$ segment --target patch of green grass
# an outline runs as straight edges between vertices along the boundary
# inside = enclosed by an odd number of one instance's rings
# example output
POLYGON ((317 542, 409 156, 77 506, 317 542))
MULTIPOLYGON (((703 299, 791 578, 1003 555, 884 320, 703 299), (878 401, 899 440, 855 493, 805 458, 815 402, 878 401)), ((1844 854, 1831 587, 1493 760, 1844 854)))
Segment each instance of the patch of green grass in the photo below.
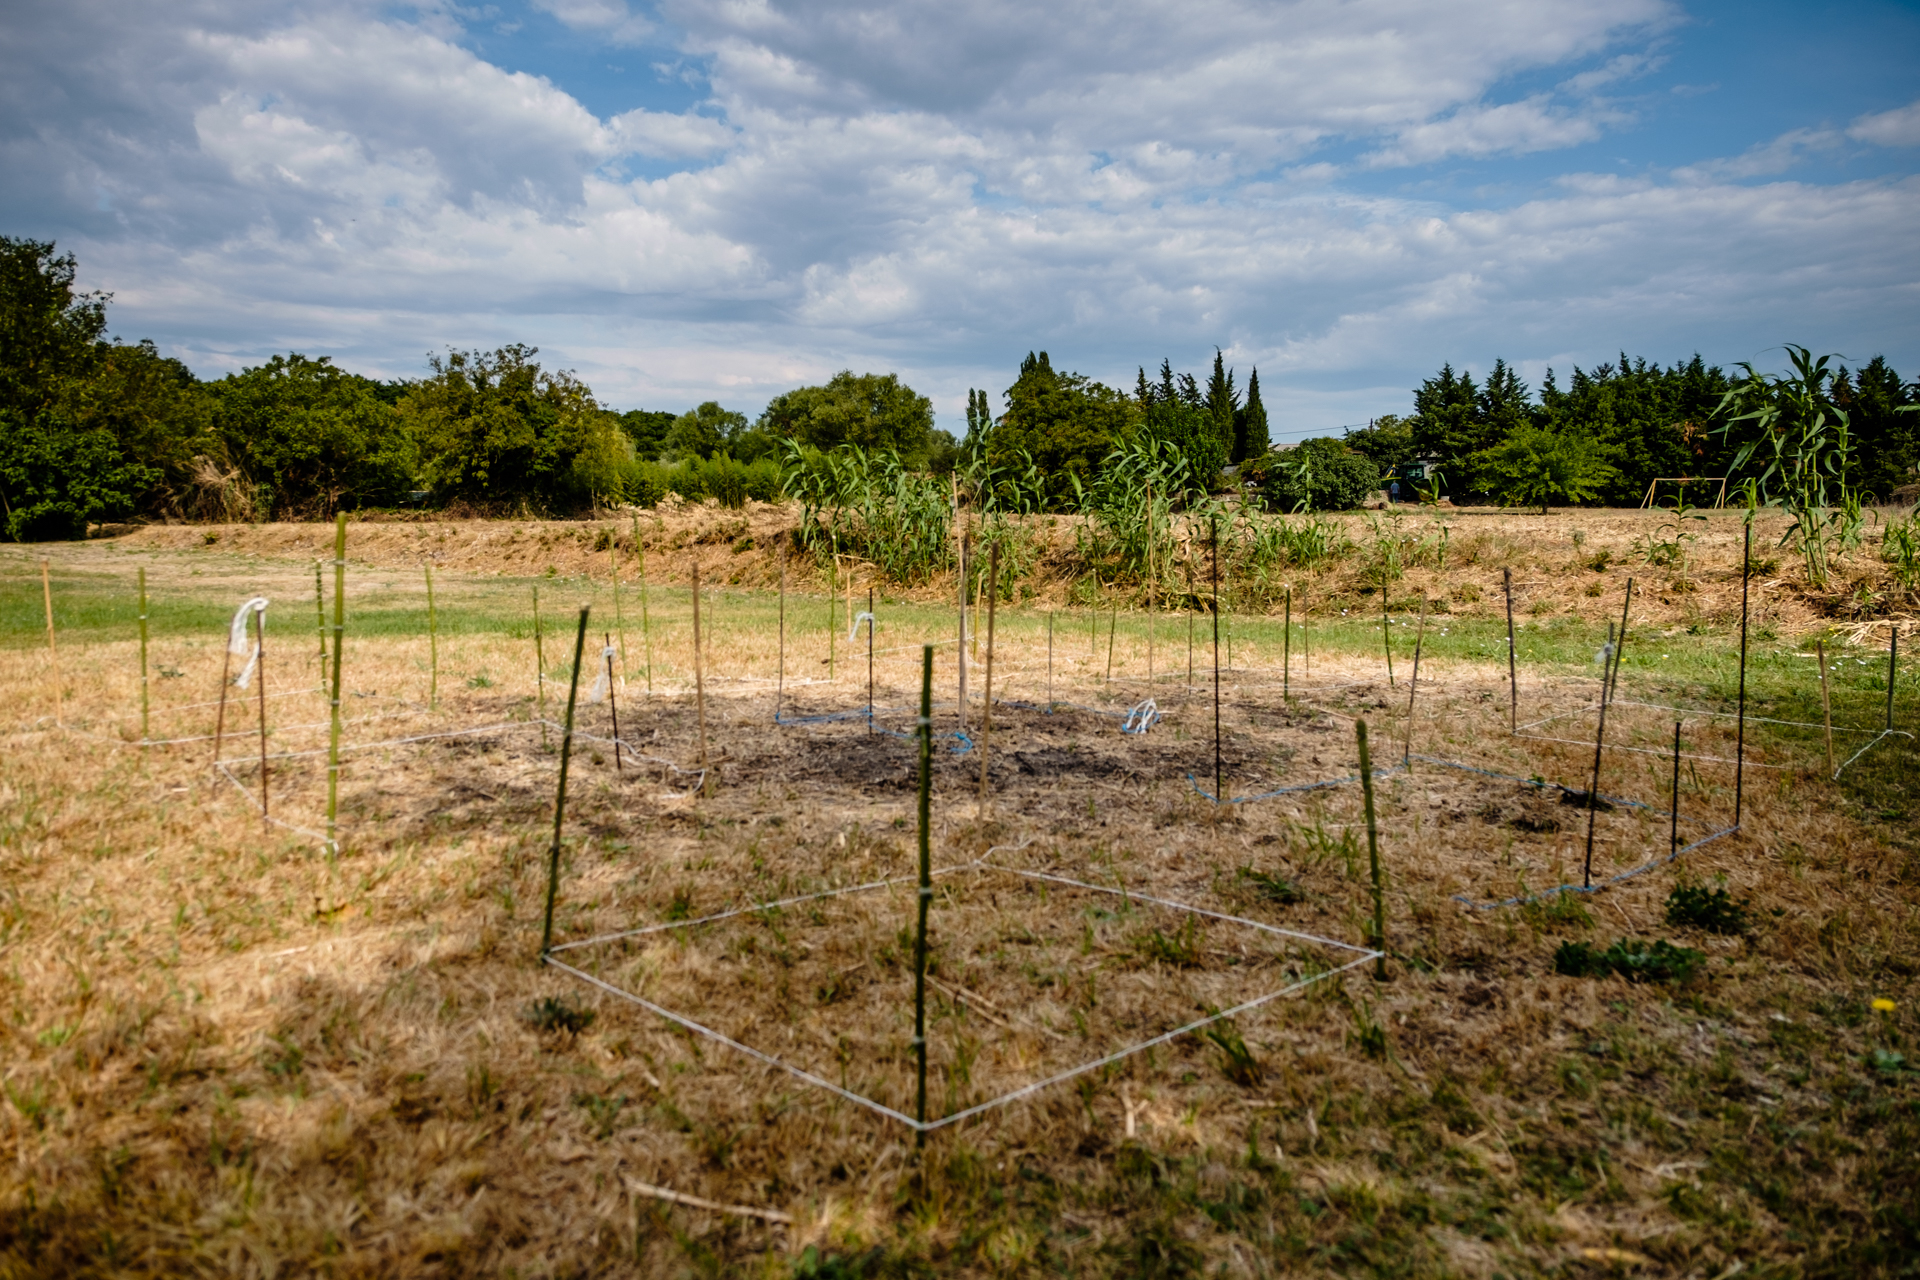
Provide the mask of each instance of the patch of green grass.
POLYGON ((1726 935, 1740 935, 1746 933, 1750 925, 1747 900, 1735 902, 1724 889, 1709 890, 1696 886, 1678 886, 1670 894, 1666 903, 1666 919, 1669 924, 1684 927, 1696 927, 1709 932, 1726 935))
POLYGON ((1698 975, 1707 960, 1703 951, 1673 945, 1662 939, 1649 943, 1633 939, 1620 939, 1602 949, 1585 942, 1564 942, 1557 948, 1554 958, 1555 971, 1561 975, 1575 977, 1597 977, 1618 974, 1633 982, 1685 982, 1698 975))

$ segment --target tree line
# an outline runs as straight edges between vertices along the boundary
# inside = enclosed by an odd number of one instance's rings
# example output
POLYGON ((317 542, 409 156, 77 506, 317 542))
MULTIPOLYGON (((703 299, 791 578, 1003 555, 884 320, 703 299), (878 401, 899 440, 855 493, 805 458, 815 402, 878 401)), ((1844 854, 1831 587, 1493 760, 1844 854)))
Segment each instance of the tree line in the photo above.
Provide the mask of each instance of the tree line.
MULTIPOLYGON (((998 486, 1027 509, 1078 510, 1116 458, 1170 457, 1193 492, 1233 489, 1278 510, 1351 508, 1397 478, 1432 499, 1638 504, 1653 477, 1731 475, 1759 428, 1729 420, 1724 406, 1753 371, 1730 375, 1698 358, 1667 367, 1629 358, 1572 373, 1564 390, 1550 371, 1537 395, 1501 360, 1481 383, 1447 366, 1414 391, 1412 413, 1276 450, 1256 368, 1243 385, 1218 351, 1206 376, 1141 365, 1131 392, 1055 367, 1045 351, 1028 354, 997 409, 986 390, 970 390, 963 436, 936 429, 931 402, 891 374, 847 372, 775 397, 754 420, 710 400, 686 412, 609 410, 573 372, 546 368, 527 344, 433 356, 418 379, 373 380, 294 352, 219 379, 203 380, 151 344, 107 337, 107 295, 76 291, 76 260, 47 241, 0 238, 0 536, 16 541, 83 537, 89 524, 135 517, 194 520, 322 519, 341 509, 425 507, 477 514, 564 514, 611 503, 655 504, 670 493, 731 504, 778 498, 826 454, 888 455, 905 472, 967 472, 977 492, 998 486)), ((1852 490, 1886 499, 1913 479, 1920 456, 1920 391, 1877 357, 1855 371, 1840 366, 1817 393, 1847 416, 1852 434, 1842 453, 1852 490)))

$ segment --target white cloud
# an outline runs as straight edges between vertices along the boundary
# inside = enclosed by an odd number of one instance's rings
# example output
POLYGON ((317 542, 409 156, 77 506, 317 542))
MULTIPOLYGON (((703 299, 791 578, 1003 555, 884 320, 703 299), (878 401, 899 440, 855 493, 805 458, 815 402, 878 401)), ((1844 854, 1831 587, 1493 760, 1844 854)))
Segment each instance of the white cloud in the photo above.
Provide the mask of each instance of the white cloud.
POLYGON ((537 7, 551 14, 569 28, 597 33, 614 46, 634 46, 642 44, 655 30, 654 24, 632 12, 623 0, 536 0, 537 7))
MULTIPOLYGON (((24 179, 0 200, 17 227, 57 229, 93 284, 116 289, 115 329, 156 336, 208 373, 294 346, 391 374, 416 373, 427 349, 530 339, 618 404, 680 405, 715 396, 743 406, 843 367, 897 369, 944 405, 968 385, 1001 388, 1028 347, 1049 347, 1058 363, 1122 383, 1163 354, 1191 367, 1220 345, 1261 370, 1271 403, 1349 423, 1400 404, 1363 403, 1434 368, 1616 347, 1683 356, 1709 332, 1737 359, 1790 336, 1829 347, 1901 341, 1920 351, 1913 180, 1747 186, 1819 148, 1909 138, 1917 107, 1860 118, 1846 131, 1796 130, 1737 157, 1659 175, 1568 174, 1508 208, 1412 197, 1382 188, 1395 168, 1546 152, 1603 138, 1627 117, 1596 93, 1654 68, 1644 37, 1675 19, 1665 0, 1516 0, 1496 5, 1388 0, 1014 6, 1001 0, 667 4, 664 15, 706 70, 713 97, 696 111, 596 114, 552 81, 497 65, 466 46, 457 10, 399 24, 371 7, 236 5, 163 20, 80 0, 37 26, 31 65, 0 49, 0 102, 23 127, 0 135, 0 162, 24 179), (1502 86, 1528 70, 1560 76, 1558 88, 1503 101, 1502 86)), ((619 41, 633 11, 608 0, 552 7, 573 28, 619 41)))
POLYGON ((1846 132, 1849 137, 1880 146, 1899 147, 1920 145, 1920 100, 1903 107, 1876 114, 1863 115, 1852 122, 1846 132))

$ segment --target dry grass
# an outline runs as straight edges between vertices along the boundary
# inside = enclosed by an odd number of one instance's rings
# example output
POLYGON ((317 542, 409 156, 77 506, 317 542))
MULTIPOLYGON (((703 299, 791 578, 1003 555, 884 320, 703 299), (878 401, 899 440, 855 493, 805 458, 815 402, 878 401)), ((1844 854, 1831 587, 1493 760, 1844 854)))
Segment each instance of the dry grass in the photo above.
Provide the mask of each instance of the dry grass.
MULTIPOLYGON (((1915 857, 1910 830, 1807 774, 1808 740, 1753 731, 1747 784, 1744 832, 1593 898, 1481 913, 1452 901, 1578 875, 1586 815, 1520 783, 1418 763, 1380 784, 1392 980, 1347 973, 1243 1016, 1220 1040, 1185 1037, 931 1138, 923 1156, 903 1128, 536 963, 555 762, 536 724, 528 630, 452 623, 520 600, 526 585, 466 578, 501 527, 463 526, 474 547, 442 577, 441 708, 425 709, 426 637, 392 620, 413 607, 410 579, 354 568, 348 585, 370 628, 348 635, 346 686, 356 694, 337 864, 310 839, 276 828, 208 764, 208 743, 138 748, 136 659, 127 639, 65 650, 66 730, 48 725, 47 661, 22 631, 0 655, 13 713, 0 758, 0 954, 10 986, 0 1073, 0 1269, 9 1274, 1025 1274, 1702 1274, 1902 1274, 1916 1251, 1915 857), (1557 944, 1663 936, 1708 953, 1707 975, 1681 990, 1556 976, 1557 944), (1744 938, 1667 926, 1664 897, 1676 883, 1724 884, 1758 922, 1744 938), (791 1225, 665 1202, 644 1187, 791 1214, 791 1225), (380 747, 378 741, 492 725, 487 732, 380 747)), ((934 912, 933 1109, 936 1115, 1315 971, 1329 952, 1142 903, 1149 894, 1358 944, 1369 912, 1357 788, 1330 788, 1220 809, 1194 794, 1213 774, 1210 694, 1185 689, 1185 622, 1154 628, 1156 684, 1146 685, 1146 632, 1122 627, 1108 685, 1104 634, 1056 632, 1055 694, 1091 709, 995 711, 991 812, 976 813, 977 755, 939 755, 935 864, 993 860, 1127 890, 1126 898, 995 874, 944 875, 934 912), (1120 736, 1116 712, 1152 692, 1170 718, 1144 738, 1120 736)), ((700 802, 650 760, 618 773, 604 744, 577 753, 557 933, 571 940, 911 872, 913 745, 854 720, 771 728, 777 642, 766 597, 720 599, 708 699, 719 789, 700 802)), ((909 894, 898 886, 565 953, 622 985, 894 1106, 910 1099, 909 894)), ((1397 759, 1405 728, 1405 649, 1396 688, 1334 610, 1292 705, 1281 699, 1272 633, 1243 632, 1222 716, 1232 794, 1352 773, 1352 714, 1370 717, 1381 762, 1397 759)), ((1525 716, 1564 712, 1567 744, 1507 737, 1503 674, 1479 659, 1429 649, 1413 724, 1415 751, 1584 787, 1592 678, 1556 665, 1527 676, 1525 716)), ((145 558, 157 592, 275 593, 269 674, 276 751, 321 744, 307 567, 217 549, 145 558)), ((684 595, 653 599, 656 696, 646 699, 630 594, 622 734, 656 760, 695 764, 684 595)), ((824 686, 824 634, 790 635, 788 714, 843 710, 865 699, 864 647, 824 686)), ((156 706, 200 701, 218 687, 218 637, 181 631, 155 645, 156 706)), ((939 612, 899 603, 882 623, 877 703, 909 705, 917 641, 945 634, 939 612)), ((995 690, 1011 700, 1045 700, 1044 620, 1008 610, 995 690)), ((1622 807, 1596 820, 1596 874, 1665 852, 1666 821, 1622 807)), ((1628 694, 1720 706, 1725 655, 1680 671, 1629 668, 1628 694)), ((325 785, 316 757, 274 763, 275 815, 314 827, 325 785)), ((1685 771, 1682 807, 1710 823, 1731 811, 1731 770, 1707 759, 1685 771)), ((1667 759, 1612 753, 1601 789, 1663 803, 1667 759)), ((1661 750, 1672 734, 1666 712, 1615 705, 1609 741, 1661 750)), ((232 777, 254 787, 252 701, 230 711, 232 777)), ((561 678, 576 583, 555 584, 546 663, 561 678)), ((1689 752, 1728 755, 1730 725, 1690 715, 1689 752)), ((84 547, 69 572, 131 575, 133 556, 84 547)), ((206 732, 211 707, 157 717, 156 735, 206 732)))

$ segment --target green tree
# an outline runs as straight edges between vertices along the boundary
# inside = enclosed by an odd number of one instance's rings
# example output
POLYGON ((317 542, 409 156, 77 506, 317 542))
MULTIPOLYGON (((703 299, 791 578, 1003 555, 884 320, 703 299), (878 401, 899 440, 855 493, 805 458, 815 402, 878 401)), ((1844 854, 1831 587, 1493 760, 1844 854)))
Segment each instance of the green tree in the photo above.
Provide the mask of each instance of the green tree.
POLYGON ((848 443, 867 451, 893 450, 910 469, 927 465, 934 419, 931 401, 900 382, 897 374, 855 374, 844 369, 822 386, 801 387, 773 398, 760 418, 759 427, 776 439, 790 439, 826 452, 848 443))
POLYGON ((262 514, 278 519, 325 518, 339 508, 400 505, 412 487, 417 453, 399 412, 384 400, 377 382, 341 371, 326 357, 314 359, 292 352, 209 385, 208 392, 214 407, 214 424, 226 454, 258 496, 262 514))
POLYGON ((1909 408, 1920 403, 1920 385, 1904 383, 1882 356, 1877 356, 1852 374, 1843 365, 1834 380, 1831 394, 1835 404, 1847 411, 1857 452, 1853 484, 1856 490, 1889 501, 1896 490, 1920 478, 1920 415, 1909 408))
POLYGON ((1080 487, 1092 481, 1113 446, 1131 433, 1139 417, 1128 396, 1075 373, 1056 373, 1045 351, 1024 359, 1019 377, 1006 393, 1007 411, 987 437, 987 465, 995 471, 1027 467, 1029 461, 1040 470, 1047 505, 1056 510, 1069 504, 1080 487))
POLYGON ((161 357, 151 343, 127 344, 105 341, 107 295, 75 293, 76 263, 71 254, 58 255, 52 243, 0 237, 0 535, 12 541, 84 537, 88 523, 126 516, 144 507, 164 506, 175 492, 169 482, 184 483, 194 452, 207 446, 205 405, 193 376, 177 361, 161 357))
POLYGON ((632 444, 601 410, 588 387, 569 371, 545 371, 533 358, 538 349, 515 343, 492 352, 449 352, 446 357, 430 357, 431 376, 415 383, 397 408, 420 449, 421 475, 440 501, 459 500, 490 508, 574 508, 604 496, 621 496, 626 484, 632 444))
POLYGON ((1222 352, 1216 347, 1216 354, 1206 393, 1206 409, 1225 457, 1232 462, 1239 462, 1244 456, 1238 449, 1237 420, 1241 407, 1239 394, 1235 386, 1233 372, 1225 367, 1222 352))
POLYGON ((675 418, 665 437, 665 450, 672 456, 682 459, 694 457, 707 460, 720 453, 729 452, 730 445, 747 430, 748 421, 743 414, 725 409, 715 401, 708 401, 675 418))
POLYGON ((1352 510, 1362 505, 1380 489, 1380 467, 1371 457, 1349 448, 1343 440, 1326 437, 1304 440, 1292 449, 1272 453, 1263 468, 1262 493, 1267 506, 1280 510, 1352 510))
POLYGON ((1261 398, 1257 367, 1251 372, 1247 388, 1245 404, 1236 412, 1233 461, 1237 463, 1260 457, 1271 448, 1271 437, 1267 414, 1261 398))
POLYGON ((1150 382, 1140 369, 1135 401, 1143 435, 1172 446, 1186 462, 1185 475, 1199 493, 1212 492, 1230 456, 1196 381, 1190 374, 1174 375, 1169 360, 1163 359, 1158 383, 1150 382))
POLYGON ((1573 504, 1596 496, 1615 473, 1606 461, 1602 447, 1590 438, 1528 423, 1518 427, 1506 438, 1468 459, 1490 491, 1498 494, 1504 503, 1539 507, 1541 514, 1547 514, 1554 499, 1573 504))
POLYGON ((1349 448, 1370 458, 1384 475, 1393 475, 1414 462, 1417 456, 1413 428, 1409 419, 1389 414, 1372 420, 1364 427, 1344 431, 1344 442, 1349 448))
POLYGON ((659 458, 665 452, 667 435, 677 415, 667 411, 631 410, 618 415, 621 426, 628 436, 637 457, 651 461, 659 458))

